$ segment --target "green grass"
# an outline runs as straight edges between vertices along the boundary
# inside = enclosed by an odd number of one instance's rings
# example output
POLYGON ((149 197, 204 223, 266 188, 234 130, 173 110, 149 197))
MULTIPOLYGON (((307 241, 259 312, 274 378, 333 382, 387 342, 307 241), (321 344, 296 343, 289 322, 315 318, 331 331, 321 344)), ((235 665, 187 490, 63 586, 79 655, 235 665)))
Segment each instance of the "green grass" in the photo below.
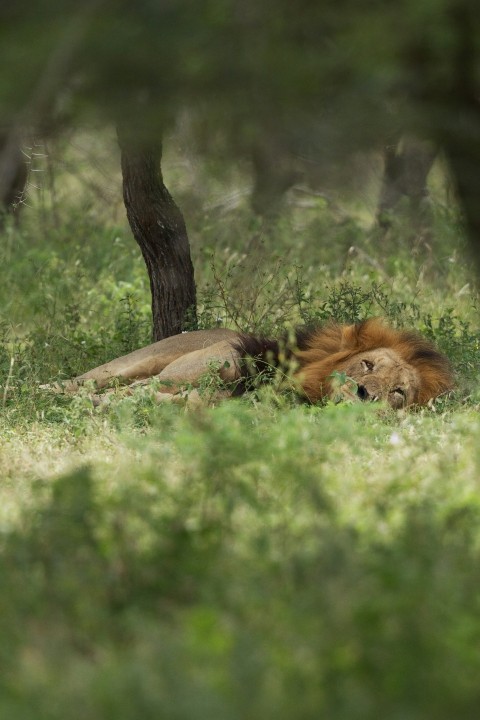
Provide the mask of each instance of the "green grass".
MULTIPOLYGON (((111 422, 93 414, 80 437, 64 426, 47 439, 41 427, 31 426, 35 446, 43 445, 51 457, 37 468, 44 478, 33 481, 33 450, 18 438, 23 464, 3 492, 22 509, 16 518, 3 517, 1 629, 3 661, 9 669, 1 678, 0 707, 6 717, 71 717, 99 718, 172 717, 303 717, 366 718, 380 715, 419 718, 474 717, 479 703, 478 600, 480 530, 478 416, 469 410, 396 416, 363 406, 332 406, 310 409, 232 402, 189 415, 176 408, 140 407, 133 400, 121 402, 111 422), (52 480, 64 467, 65 452, 79 469, 52 480)), ((13 448, 3 449, 2 466, 12 466, 13 448)))
MULTIPOLYGON (((361 720, 374 717, 419 719, 477 718, 479 704, 480 460, 478 300, 456 213, 437 203, 432 244, 409 247, 401 225, 383 242, 361 220, 339 220, 321 200, 309 209, 291 206, 277 223, 267 226, 252 218, 244 201, 229 211, 206 208, 180 184, 179 193, 187 210, 199 292, 200 326, 225 325, 271 332, 303 322, 385 315, 394 325, 418 327, 450 355, 457 374, 457 390, 423 411, 397 413, 382 407, 344 404, 307 407, 266 387, 245 398, 193 409, 155 404, 145 389, 95 409, 87 393, 67 399, 40 392, 38 384, 79 372, 149 341, 149 287, 141 258, 116 208, 109 217, 103 203, 68 177, 66 169, 57 181, 62 191, 33 199, 18 228, 6 227, 1 252, 0 443, 0 715, 11 720, 92 720, 270 718, 361 720)), ((213 175, 201 185, 206 197, 220 191, 213 175)))

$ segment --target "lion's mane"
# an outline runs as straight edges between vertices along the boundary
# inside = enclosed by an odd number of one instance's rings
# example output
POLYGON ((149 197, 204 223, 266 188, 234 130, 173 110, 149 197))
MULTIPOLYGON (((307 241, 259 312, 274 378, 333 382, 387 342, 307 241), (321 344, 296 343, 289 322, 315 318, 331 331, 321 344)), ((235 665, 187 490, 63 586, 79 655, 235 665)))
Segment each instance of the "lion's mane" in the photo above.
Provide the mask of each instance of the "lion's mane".
MULTIPOLYGON (((361 353, 382 349, 392 350, 400 357, 401 361, 416 371, 419 381, 412 404, 422 405, 453 387, 453 376, 449 360, 416 331, 394 329, 387 326, 377 317, 349 325, 330 323, 320 327, 297 330, 292 337, 285 336, 280 341, 247 335, 241 335, 233 345, 243 359, 240 372, 244 378, 252 378, 259 373, 268 376, 276 368, 286 369, 293 364, 301 392, 309 402, 316 402, 329 395, 331 388, 331 376, 351 358, 361 353)), ((244 390, 249 380, 241 384, 240 391, 244 390)))

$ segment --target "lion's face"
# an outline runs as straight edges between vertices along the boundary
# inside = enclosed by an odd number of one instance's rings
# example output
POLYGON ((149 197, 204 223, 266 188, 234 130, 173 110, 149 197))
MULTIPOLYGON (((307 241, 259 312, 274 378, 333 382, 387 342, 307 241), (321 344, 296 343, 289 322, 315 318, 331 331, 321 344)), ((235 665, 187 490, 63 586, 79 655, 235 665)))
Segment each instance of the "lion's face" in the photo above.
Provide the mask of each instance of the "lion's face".
POLYGON ((354 380, 357 386, 357 397, 363 401, 369 401, 382 400, 388 402, 393 408, 398 409, 411 404, 415 402, 419 384, 419 377, 417 371, 410 365, 405 362, 398 353, 391 349, 379 348, 379 349, 361 352, 345 360, 338 369, 354 380))

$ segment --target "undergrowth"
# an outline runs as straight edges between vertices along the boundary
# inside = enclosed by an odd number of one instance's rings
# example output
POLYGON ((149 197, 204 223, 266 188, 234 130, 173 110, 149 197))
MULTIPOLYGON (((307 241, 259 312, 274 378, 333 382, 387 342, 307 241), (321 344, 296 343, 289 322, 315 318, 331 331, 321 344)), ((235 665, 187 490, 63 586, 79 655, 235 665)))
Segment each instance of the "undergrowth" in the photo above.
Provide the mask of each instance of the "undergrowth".
MULTIPOLYGON (((158 405, 146 387, 128 395, 113 391, 108 402, 94 407, 88 387, 71 398, 44 393, 39 384, 76 374, 150 342, 149 289, 142 258, 117 214, 109 222, 95 195, 59 193, 25 210, 19 226, 6 222, 0 253, 3 275, 0 291, 0 571, 0 714, 12 720, 54 720, 73 716, 90 720, 246 718, 361 720, 376 717, 446 720, 477 717, 479 704, 478 603, 480 528, 479 481, 478 298, 467 264, 457 213, 435 205, 432 237, 414 241, 398 222, 386 238, 347 211, 329 208, 323 199, 290 209, 268 224, 252 217, 245 202, 198 204, 189 222, 199 298, 199 328, 221 326, 272 335, 300 324, 358 321, 376 314, 397 327, 416 327, 450 357, 457 376, 457 391, 414 413, 358 404, 299 405, 292 395, 267 385, 240 399, 217 403, 218 380, 213 367, 202 381, 201 394, 215 406, 158 405)), ((200 183, 206 196, 219 192, 221 182, 200 183)), ((191 189, 179 186, 188 214, 191 189)), ((67 177, 61 188, 79 180, 67 177)))
MULTIPOLYGON (((206 717, 365 718, 381 714, 439 718, 474 717, 478 706, 478 581, 480 517, 478 498, 478 418, 424 413, 385 422, 374 408, 351 405, 288 409, 239 401, 187 415, 176 407, 151 407, 149 434, 143 432, 134 398, 117 405, 118 438, 96 413, 85 428, 84 443, 103 443, 83 450, 90 463, 53 480, 48 477, 32 486, 18 522, 4 521, 0 557, 2 588, 0 623, 1 647, 0 708, 5 718, 67 718, 73 706, 79 718, 109 718, 162 717, 193 719, 206 717)), ((61 454, 71 442, 65 436, 49 438, 50 452, 61 454)))

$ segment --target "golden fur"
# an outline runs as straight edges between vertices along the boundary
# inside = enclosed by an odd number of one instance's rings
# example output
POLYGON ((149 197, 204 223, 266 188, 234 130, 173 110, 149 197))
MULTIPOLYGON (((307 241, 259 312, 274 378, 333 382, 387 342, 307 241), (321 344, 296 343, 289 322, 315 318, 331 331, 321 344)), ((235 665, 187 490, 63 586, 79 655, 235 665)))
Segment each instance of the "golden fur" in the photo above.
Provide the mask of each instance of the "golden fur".
POLYGON ((438 352, 433 345, 416 332, 392 329, 378 319, 371 319, 364 322, 352 325, 331 324, 314 331, 306 340, 303 348, 293 353, 300 365, 297 375, 303 393, 312 403, 330 395, 332 388, 332 372, 343 372, 354 380, 358 387, 360 400, 385 400, 394 407, 424 404, 453 387, 453 377, 448 359, 438 352))
POLYGON ((376 318, 347 326, 331 323, 312 330, 298 331, 292 343, 244 335, 225 329, 197 331, 168 338, 105 364, 53 389, 74 392, 85 380, 93 380, 98 388, 105 387, 114 377, 129 382, 154 377, 165 383, 165 393, 172 397, 186 385, 194 386, 211 367, 212 360, 216 362, 222 379, 234 387, 230 394, 237 394, 246 387, 246 380, 258 373, 266 377, 274 367, 288 368, 295 366, 294 381, 299 394, 312 403, 331 396, 336 392, 331 374, 338 372, 355 381, 349 385, 360 400, 384 400, 395 408, 424 404, 453 387, 453 378, 448 359, 416 332, 392 329, 376 318))

